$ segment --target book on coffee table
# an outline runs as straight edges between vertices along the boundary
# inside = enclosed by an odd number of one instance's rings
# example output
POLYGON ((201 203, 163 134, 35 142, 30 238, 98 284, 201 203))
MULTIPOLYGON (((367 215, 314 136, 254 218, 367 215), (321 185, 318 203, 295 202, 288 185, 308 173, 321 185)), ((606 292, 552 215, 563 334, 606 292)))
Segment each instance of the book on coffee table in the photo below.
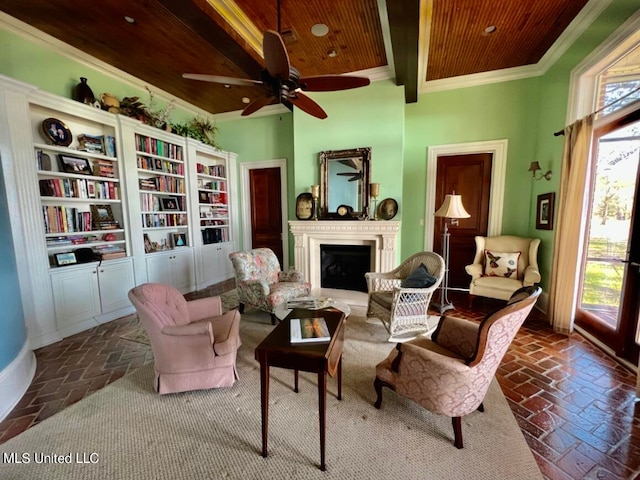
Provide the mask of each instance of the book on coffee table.
POLYGON ((291 300, 287 302, 287 309, 302 308, 311 310, 315 310, 325 308, 332 305, 332 298, 318 298, 303 297, 291 300))
POLYGON ((315 318, 291 319, 290 324, 290 339, 292 344, 313 343, 323 343, 331 341, 331 336, 328 327, 324 318, 320 317, 313 317, 315 318))

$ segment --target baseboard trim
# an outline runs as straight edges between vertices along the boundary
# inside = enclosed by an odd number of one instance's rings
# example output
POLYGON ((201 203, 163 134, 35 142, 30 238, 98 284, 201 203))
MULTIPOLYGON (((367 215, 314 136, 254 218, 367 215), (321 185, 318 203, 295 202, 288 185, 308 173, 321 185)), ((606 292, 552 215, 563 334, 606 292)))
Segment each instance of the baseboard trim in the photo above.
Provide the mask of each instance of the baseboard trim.
POLYGON ((36 369, 36 359, 26 340, 19 354, 4 370, 0 372, 0 421, 4 420, 6 417, 14 408, 26 392, 34 377, 36 369))

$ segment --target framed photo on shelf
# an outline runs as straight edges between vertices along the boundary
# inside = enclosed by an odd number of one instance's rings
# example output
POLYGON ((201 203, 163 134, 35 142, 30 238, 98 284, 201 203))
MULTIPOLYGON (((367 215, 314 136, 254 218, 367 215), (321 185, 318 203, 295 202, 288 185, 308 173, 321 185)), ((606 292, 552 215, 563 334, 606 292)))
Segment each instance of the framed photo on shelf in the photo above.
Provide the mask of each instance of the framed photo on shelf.
POLYGON ((42 123, 42 130, 46 138, 51 141, 55 145, 64 146, 68 146, 71 144, 73 137, 69 128, 60 119, 52 118, 46 118, 42 123))
POLYGON ((171 246, 174 248, 186 247, 188 245, 187 242, 187 234, 185 233, 172 233, 170 234, 171 238, 171 246))
POLYGON ((204 191, 199 191, 199 203, 211 203, 209 200, 209 196, 208 192, 204 191))
POLYGON ((66 173, 70 173, 88 175, 92 175, 91 167, 88 158, 76 157, 64 154, 58 154, 58 157, 61 170, 66 173))
POLYGON ((308 192, 303 193, 299 194, 296 200, 296 208, 295 212, 297 220, 309 220, 313 218, 316 206, 312 194, 308 192))
POLYGON ((93 229, 98 230, 104 230, 120 228, 118 222, 114 219, 112 210, 110 205, 107 204, 103 205, 91 205, 91 218, 93 229))
POLYGON ((165 211, 178 211, 179 209, 177 198, 173 197, 164 197, 160 199, 161 203, 162 210, 165 211))
POLYGON ((69 265, 77 263, 77 259, 74 252, 67 252, 63 253, 59 253, 55 254, 55 260, 57 266, 62 266, 69 265))
POLYGON ((536 229, 543 230, 553 230, 554 213, 555 193, 550 193, 538 195, 537 200, 536 223, 536 229))
POLYGON ((147 234, 145 232, 144 237, 144 247, 145 253, 150 253, 155 251, 155 249, 147 234))

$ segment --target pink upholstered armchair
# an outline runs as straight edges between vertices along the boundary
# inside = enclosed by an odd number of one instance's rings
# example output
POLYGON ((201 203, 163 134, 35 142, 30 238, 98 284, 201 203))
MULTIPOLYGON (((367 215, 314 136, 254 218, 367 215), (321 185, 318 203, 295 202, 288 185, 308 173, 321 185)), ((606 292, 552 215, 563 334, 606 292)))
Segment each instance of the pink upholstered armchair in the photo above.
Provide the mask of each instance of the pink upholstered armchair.
POLYGON ((236 365, 237 350, 241 344, 239 333, 240 315, 236 309, 222 314, 221 297, 208 297, 187 302, 182 294, 172 286, 153 283, 147 283, 131 289, 128 295, 136 309, 140 320, 150 339, 155 361, 155 374, 154 389, 161 394, 222 387, 231 387, 237 378, 236 365))
POLYGON ((484 411, 483 400, 496 371, 503 357, 521 325, 529 314, 541 292, 539 287, 532 286, 519 289, 512 296, 506 306, 488 315, 479 323, 446 316, 442 318, 431 340, 421 338, 398 344, 388 357, 376 366, 376 377, 374 384, 377 393, 376 408, 380 408, 382 400, 382 387, 387 387, 399 394, 412 400, 431 412, 452 417, 454 432, 454 444, 458 449, 463 447, 461 417, 477 410, 484 411))
POLYGON ((242 314, 246 303, 259 309, 270 313, 273 325, 276 322, 274 313, 277 306, 294 298, 308 295, 311 287, 309 282, 303 281, 302 274, 294 270, 287 272, 281 271, 279 262, 274 252, 267 248, 259 248, 246 251, 233 252, 229 256, 233 265, 239 301, 239 309, 242 314))

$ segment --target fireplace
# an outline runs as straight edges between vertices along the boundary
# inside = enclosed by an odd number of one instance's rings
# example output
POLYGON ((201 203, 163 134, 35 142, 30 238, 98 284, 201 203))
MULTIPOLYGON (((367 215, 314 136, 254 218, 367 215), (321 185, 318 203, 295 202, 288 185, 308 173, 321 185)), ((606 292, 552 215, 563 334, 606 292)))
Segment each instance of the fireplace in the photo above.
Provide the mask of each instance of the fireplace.
POLYGON ((371 264, 371 250, 370 246, 360 245, 332 245, 320 244, 321 260, 321 287, 356 291, 367 292, 367 287, 365 277, 365 273, 372 271, 371 264))
POLYGON ((366 271, 379 272, 390 271, 398 265, 397 239, 400 228, 400 221, 382 221, 320 220, 318 221, 289 221, 290 229, 294 237, 294 267, 303 273, 305 280, 310 281, 314 289, 322 287, 327 288, 338 288, 336 287, 323 287, 322 282, 322 259, 321 250, 322 246, 338 246, 342 248, 358 246, 369 250, 369 267, 366 271))

